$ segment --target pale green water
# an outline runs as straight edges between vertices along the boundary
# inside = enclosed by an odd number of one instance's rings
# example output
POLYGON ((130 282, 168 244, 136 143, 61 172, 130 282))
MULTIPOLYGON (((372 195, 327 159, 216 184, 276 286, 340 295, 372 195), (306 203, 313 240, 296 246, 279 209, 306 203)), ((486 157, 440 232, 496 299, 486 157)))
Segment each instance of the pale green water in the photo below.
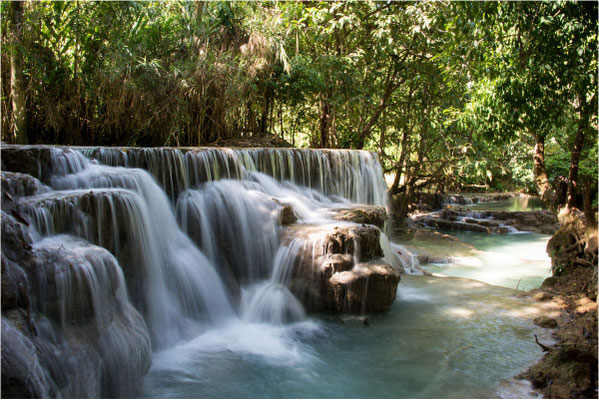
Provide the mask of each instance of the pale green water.
MULTIPOLYGON (((529 290, 540 286, 544 279, 551 275, 550 268, 550 259, 545 250, 550 236, 536 233, 522 233, 502 235, 488 235, 480 233, 466 232, 452 232, 450 234, 471 245, 475 248, 466 248, 446 254, 452 255, 456 262, 448 264, 432 264, 422 265, 425 270, 438 274, 476 279, 491 284, 517 289, 529 290)), ((429 244, 423 242, 410 244, 411 248, 418 252, 440 254, 438 242, 429 249, 429 244)))
POLYGON ((212 329, 188 343, 155 355, 153 366, 145 382, 143 396, 166 398, 477 398, 498 397, 506 388, 503 381, 524 370, 543 355, 533 340, 533 334, 543 334, 544 330, 531 324, 530 317, 534 310, 529 300, 518 298, 511 290, 466 279, 417 276, 404 276, 399 286, 397 299, 387 312, 369 316, 370 325, 366 326, 354 319, 343 321, 336 316, 312 316, 309 320, 289 326, 278 326, 231 321, 229 325, 212 329))
POLYGON ((487 202, 481 202, 468 205, 459 206, 464 207, 474 210, 505 211, 525 211, 540 210, 544 209, 543 204, 539 198, 527 196, 517 196, 506 200, 487 202))

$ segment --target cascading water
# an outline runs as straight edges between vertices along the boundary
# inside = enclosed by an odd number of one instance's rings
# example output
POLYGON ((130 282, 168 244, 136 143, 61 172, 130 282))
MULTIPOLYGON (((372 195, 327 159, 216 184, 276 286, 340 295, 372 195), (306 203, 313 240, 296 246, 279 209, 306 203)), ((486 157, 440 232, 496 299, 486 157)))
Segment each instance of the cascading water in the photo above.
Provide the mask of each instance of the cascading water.
POLYGON ((381 205, 386 205, 386 186, 382 177, 382 170, 375 154, 365 151, 278 149, 237 149, 189 148, 171 149, 167 148, 151 149, 126 148, 121 150, 111 148, 89 149, 81 150, 106 165, 142 168, 148 170, 174 200, 180 192, 190 188, 197 187, 200 183, 222 179, 243 179, 247 172, 261 172, 280 182, 287 181, 295 185, 315 189, 326 196, 333 196, 336 200, 347 199, 355 203, 381 205))
POLYGON ((441 397, 451 385, 453 395, 464 397, 493 397, 496 381, 495 369, 507 369, 502 377, 511 377, 537 356, 538 349, 519 334, 531 328, 512 316, 528 306, 520 299, 511 299, 499 308, 496 299, 506 297, 506 290, 471 281, 428 277, 405 277, 408 287, 403 287, 388 313, 369 315, 370 326, 365 329, 362 320, 321 314, 314 320, 305 311, 367 312, 387 308, 396 295, 397 270, 421 275, 417 259, 404 248, 387 240, 382 221, 363 223, 362 216, 374 210, 362 207, 356 221, 346 216, 357 204, 385 205, 386 189, 376 155, 361 151, 274 149, 139 149, 23 147, 23 154, 40 148, 36 166, 27 169, 28 175, 2 173, 2 188, 14 198, 15 209, 7 209, 3 197, 3 316, 2 320, 3 388, 7 361, 15 378, 26 376, 30 391, 21 397, 135 397, 167 397, 441 397), (474 290, 472 299, 452 301, 451 295, 474 290), (31 239, 11 233, 15 227, 33 234, 31 239), (491 336, 481 334, 480 326, 490 326, 491 336), (507 358, 492 356, 506 351, 516 354, 507 358), (5 303, 4 286, 10 289, 9 303, 5 303), (25 260, 22 267, 11 261, 20 257, 25 260), (4 243, 14 236, 10 247, 4 243))
POLYGON ((154 348, 158 348, 174 344, 191 328, 190 323, 203 315, 215 320, 232 314, 232 308, 224 287, 213 265, 178 227, 171 205, 161 189, 144 170, 104 166, 93 163, 77 152, 55 150, 56 174, 52 176, 51 186, 57 190, 48 194, 26 198, 23 203, 25 212, 33 216, 33 224, 37 231, 45 235, 71 232, 91 242, 109 249, 116 255, 128 276, 139 274, 143 279, 128 279, 134 302, 143 312, 152 335, 154 348))
MULTIPOLYGON (((79 373, 66 369, 79 378, 71 380, 69 388, 49 384, 46 392, 75 397, 131 395, 134 391, 126 381, 136 383, 147 367, 141 354, 150 345, 155 350, 166 349, 216 327, 242 323, 278 326, 299 323, 307 318, 304 307, 289 287, 299 241, 282 245, 281 226, 284 211, 300 224, 331 224, 336 214, 335 209, 351 207, 351 201, 384 206, 386 191, 377 157, 368 152, 330 151, 310 151, 290 149, 127 149, 45 148, 44 168, 38 156, 38 175, 49 187, 28 175, 3 175, 3 188, 23 184, 23 188, 10 193, 18 198, 18 210, 30 223, 35 253, 60 255, 65 261, 52 264, 54 269, 38 269, 38 309, 50 319, 36 328, 52 336, 70 330, 84 308, 101 340, 95 346, 104 369, 108 368, 97 385, 86 385, 97 365, 91 363, 79 373), (80 266, 67 275, 69 262, 80 266), (57 283, 51 289, 42 283, 50 280, 57 283), (42 304, 48 296, 56 298, 55 302, 42 304), (132 345, 135 340, 145 343, 145 347, 132 345), (124 368, 133 371, 129 375, 121 373, 124 368), (120 359, 110 351, 123 353, 120 359)), ((389 263, 402 268, 393 257, 386 237, 381 233, 381 241, 389 263)), ((60 363, 51 369, 47 382, 61 381, 57 374, 60 363)), ((344 226, 352 223, 339 221, 336 225, 344 226)))

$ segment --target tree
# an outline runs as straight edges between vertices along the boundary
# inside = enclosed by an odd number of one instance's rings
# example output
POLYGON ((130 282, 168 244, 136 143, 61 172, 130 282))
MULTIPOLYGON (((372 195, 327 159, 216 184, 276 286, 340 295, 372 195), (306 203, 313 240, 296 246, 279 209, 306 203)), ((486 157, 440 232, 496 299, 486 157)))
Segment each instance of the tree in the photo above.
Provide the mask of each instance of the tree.
POLYGON ((23 27, 23 13, 24 1, 13 1, 10 8, 11 16, 10 32, 11 38, 10 75, 11 81, 10 89, 12 101, 12 134, 11 139, 16 143, 23 144, 27 143, 27 137, 25 85, 23 74, 23 39, 22 35, 23 27))

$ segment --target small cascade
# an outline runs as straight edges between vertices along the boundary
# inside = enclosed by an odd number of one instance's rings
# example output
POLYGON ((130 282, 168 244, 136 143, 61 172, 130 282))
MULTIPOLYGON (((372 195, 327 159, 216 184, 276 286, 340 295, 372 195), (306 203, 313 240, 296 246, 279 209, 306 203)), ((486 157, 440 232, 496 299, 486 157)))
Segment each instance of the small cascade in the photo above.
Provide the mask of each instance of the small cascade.
POLYGON ((390 243, 385 237, 381 237, 382 245, 385 252, 385 256, 384 260, 392 265, 395 265, 392 263, 399 263, 400 266, 405 273, 413 275, 423 275, 424 273, 420 265, 417 255, 410 252, 406 247, 396 243, 390 243))
POLYGON ((288 246, 281 246, 278 250, 273 263, 273 271, 269 280, 252 286, 244 292, 245 300, 241 303, 245 305, 242 311, 242 315, 245 320, 255 322, 266 322, 278 325, 286 323, 299 321, 305 319, 305 311, 303 306, 287 287, 291 278, 290 274, 293 270, 294 265, 297 261, 297 255, 300 250, 298 247, 303 247, 305 243, 300 240, 295 240, 288 246))
MULTIPOLYGON (((144 320, 129 302, 123 274, 117 260, 106 250, 69 236, 61 235, 46 238, 36 243, 34 249, 40 261, 35 282, 52 284, 41 284, 34 288, 34 307, 42 311, 44 318, 58 322, 58 327, 48 322, 36 325, 40 336, 63 336, 65 341, 70 342, 82 336, 89 339, 90 345, 84 346, 88 361, 73 364, 67 380, 71 383, 68 391, 60 390, 67 397, 93 397, 95 393, 101 393, 106 397, 133 395, 137 392, 143 374, 149 369, 151 357, 150 337, 144 320), (100 367, 101 373, 97 375, 95 369, 100 367), (47 334, 41 335, 45 329, 47 334)), ((65 344, 59 345, 38 340, 38 347, 43 350, 62 353, 64 357, 72 357, 70 347, 65 344)), ((55 375, 61 373, 59 365, 50 365, 48 369, 55 375)))
POLYGON ((474 204, 473 198, 461 195, 445 195, 443 201, 444 204, 459 205, 467 205, 474 204))
POLYGON ((180 195, 176 208, 179 222, 183 229, 201 249, 214 265, 219 265, 220 269, 228 272, 227 277, 232 275, 237 282, 248 283, 269 277, 271 273, 271 264, 279 243, 279 233, 277 223, 277 212, 280 207, 270 197, 246 184, 239 181, 222 180, 208 183, 199 190, 188 190, 180 195))

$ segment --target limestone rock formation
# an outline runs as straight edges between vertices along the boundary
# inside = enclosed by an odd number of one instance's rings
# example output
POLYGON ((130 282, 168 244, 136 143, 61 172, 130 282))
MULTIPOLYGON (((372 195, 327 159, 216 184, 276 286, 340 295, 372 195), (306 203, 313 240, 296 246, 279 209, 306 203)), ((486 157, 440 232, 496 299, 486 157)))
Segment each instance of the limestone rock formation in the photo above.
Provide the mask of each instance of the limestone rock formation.
POLYGON ((380 243, 380 230, 374 225, 345 224, 339 226, 331 225, 324 227, 297 225, 290 226, 284 233, 283 241, 292 249, 291 278, 288 284, 291 290, 302 302, 307 309, 313 311, 329 311, 347 313, 364 313, 382 311, 388 308, 395 298, 397 286, 400 279, 399 271, 382 261, 383 253, 380 243))
POLYGON ((137 395, 143 377, 151 364, 151 347, 149 334, 143 319, 127 300, 122 273, 114 257, 104 249, 81 241, 71 242, 68 237, 56 240, 54 249, 47 246, 38 249, 32 242, 28 227, 2 210, 2 397, 129 397, 137 395))

